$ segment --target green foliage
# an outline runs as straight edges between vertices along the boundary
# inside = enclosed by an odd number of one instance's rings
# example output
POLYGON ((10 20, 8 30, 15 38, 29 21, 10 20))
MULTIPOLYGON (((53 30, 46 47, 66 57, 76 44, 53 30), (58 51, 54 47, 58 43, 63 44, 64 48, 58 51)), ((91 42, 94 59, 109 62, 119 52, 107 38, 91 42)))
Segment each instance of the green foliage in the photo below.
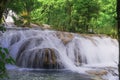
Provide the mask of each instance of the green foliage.
POLYGON ((99 11, 100 7, 98 4, 98 1, 94 0, 88 1, 90 0, 75 0, 77 1, 71 0, 57 0, 59 1, 54 0, 48 1, 50 0, 40 0, 41 6, 37 9, 31 13, 32 17, 32 21, 35 22, 45 23, 50 25, 54 28, 60 30, 76 32, 83 32, 88 31, 88 27, 90 22, 92 18, 96 18, 99 11))
MULTIPOLYGON (((14 64, 15 62, 13 58, 9 55, 9 52, 7 48, 4 48, 0 46, 0 78, 7 77, 7 75, 6 71, 5 64, 14 64)), ((7 30, 2 26, 0 26, 0 31, 2 31, 3 32, 7 30)))
POLYGON ((15 24, 17 24, 18 26, 22 26, 19 24, 22 24, 24 26, 28 26, 29 27, 30 26, 31 18, 31 11, 32 11, 37 8, 40 4, 37 0, 14 0, 10 5, 9 3, 8 8, 12 10, 17 13, 17 15, 20 17, 16 19, 14 16, 15 24))
POLYGON ((7 76, 5 65, 6 64, 14 64, 15 62, 11 56, 10 57, 9 52, 7 48, 4 48, 0 47, 0 78, 2 78, 6 76, 7 76))
POLYGON ((31 12, 31 19, 33 23, 37 23, 39 24, 43 23, 51 25, 52 28, 55 29, 65 31, 77 32, 84 33, 88 33, 91 29, 92 31, 92 33, 102 33, 110 35, 112 35, 116 34, 116 5, 116 0, 105 0, 107 1, 101 0, 67 0, 50 0, 52 1, 46 0, 37 0, 41 3, 40 7, 35 10, 31 12))
POLYGON ((99 16, 97 18, 94 22, 95 24, 93 25, 96 25, 92 27, 94 27, 94 31, 97 33, 102 33, 107 34, 112 36, 117 37, 117 33, 116 35, 117 31, 116 27, 117 28, 116 26, 117 24, 116 17, 116 0, 109 0, 103 1, 105 0, 99 0, 100 8, 99 16))
POLYGON ((21 18, 17 19, 17 18, 13 16, 12 19, 13 17, 14 23, 14 24, 18 26, 22 26, 24 22, 23 22, 21 18))
POLYGON ((53 29, 57 29, 57 30, 74 32, 85 33, 90 33, 88 32, 95 33, 103 33, 113 35, 116 33, 116 28, 115 28, 117 24, 116 23, 116 0, 78 0, 12 0, 12 4, 11 2, 8 6, 8 8, 13 10, 14 11, 18 14, 19 18, 17 19, 14 18, 15 22, 15 24, 17 24, 20 26, 29 26, 30 24, 30 22, 40 24, 46 24, 50 25, 53 29))

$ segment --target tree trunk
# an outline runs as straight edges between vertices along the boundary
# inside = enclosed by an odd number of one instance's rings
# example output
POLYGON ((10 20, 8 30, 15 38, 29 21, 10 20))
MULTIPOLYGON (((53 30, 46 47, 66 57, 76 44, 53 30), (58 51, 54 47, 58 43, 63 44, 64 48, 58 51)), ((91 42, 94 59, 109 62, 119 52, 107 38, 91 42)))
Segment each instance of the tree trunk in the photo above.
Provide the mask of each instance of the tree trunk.
MULTIPOLYGON (((117 16, 118 26, 117 24, 118 31, 118 35, 119 47, 119 59, 120 57, 120 0, 117 0, 117 16)), ((120 80, 120 58, 119 60, 118 68, 119 74, 119 80, 120 80)))
POLYGON ((72 20, 72 8, 73 4, 70 0, 66 0, 66 5, 65 10, 67 17, 67 27, 69 30, 70 31, 75 32, 75 28, 73 27, 72 20))

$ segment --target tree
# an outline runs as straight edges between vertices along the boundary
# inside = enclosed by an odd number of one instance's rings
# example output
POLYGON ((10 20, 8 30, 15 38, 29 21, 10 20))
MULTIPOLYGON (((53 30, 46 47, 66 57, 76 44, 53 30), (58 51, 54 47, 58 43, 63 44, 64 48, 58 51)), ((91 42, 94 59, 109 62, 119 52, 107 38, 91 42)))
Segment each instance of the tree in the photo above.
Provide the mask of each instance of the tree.
POLYGON ((79 32, 83 32, 81 31, 85 32, 88 32, 88 29, 91 28, 90 22, 92 25, 91 21, 92 19, 97 18, 97 17, 99 14, 100 8, 99 4, 97 0, 90 0, 92 1, 87 0, 83 1, 85 0, 79 0, 75 1, 73 0, 74 2, 74 6, 73 4, 74 12, 73 10, 74 15, 73 13, 73 18, 74 20, 72 21, 77 21, 75 22, 79 25, 75 26, 78 28, 75 30, 79 30, 79 32), (78 29, 81 28, 80 30, 78 29))
POLYGON ((98 1, 94 0, 88 1, 90 0, 56 0, 58 1, 54 0, 39 0, 41 3, 40 7, 34 11, 32 12, 32 16, 34 19, 34 23, 36 19, 37 22, 40 22, 45 23, 50 25, 54 28, 60 30, 75 32, 83 32, 81 31, 85 32, 85 31, 87 32, 89 27, 91 26, 89 24, 92 18, 96 18, 97 15, 99 11, 99 8, 98 1))
POLYGON ((96 24, 91 25, 94 27, 94 31, 97 33, 101 33, 108 34, 112 36, 117 36, 117 32, 116 25, 117 27, 116 14, 116 0, 109 0, 103 1, 105 0, 99 0, 100 9, 99 14, 96 20, 95 20, 91 22, 96 24))
POLYGON ((21 16, 24 20, 25 21, 26 19, 26 22, 23 23, 27 26, 30 26, 31 18, 30 14, 31 16, 31 11, 38 7, 39 3, 38 5, 39 1, 38 3, 37 0, 20 0, 22 4, 23 8, 23 10, 21 14, 21 16), (30 7, 30 5, 31 5, 31 6, 30 7))

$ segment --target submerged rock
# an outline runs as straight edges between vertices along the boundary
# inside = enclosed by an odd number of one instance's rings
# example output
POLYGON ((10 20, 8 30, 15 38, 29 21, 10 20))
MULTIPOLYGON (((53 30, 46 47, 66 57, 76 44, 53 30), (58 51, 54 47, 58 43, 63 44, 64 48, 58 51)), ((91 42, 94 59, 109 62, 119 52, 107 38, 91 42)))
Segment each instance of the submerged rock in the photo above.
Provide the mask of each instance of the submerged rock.
POLYGON ((109 73, 105 70, 90 70, 85 72, 89 73, 87 74, 93 75, 93 76, 92 80, 107 80, 103 78, 103 76, 108 74, 109 73))
POLYGON ((97 71, 93 70, 88 70, 90 71, 85 71, 89 74, 98 75, 99 76, 106 75, 108 72, 105 70, 95 70, 97 71))

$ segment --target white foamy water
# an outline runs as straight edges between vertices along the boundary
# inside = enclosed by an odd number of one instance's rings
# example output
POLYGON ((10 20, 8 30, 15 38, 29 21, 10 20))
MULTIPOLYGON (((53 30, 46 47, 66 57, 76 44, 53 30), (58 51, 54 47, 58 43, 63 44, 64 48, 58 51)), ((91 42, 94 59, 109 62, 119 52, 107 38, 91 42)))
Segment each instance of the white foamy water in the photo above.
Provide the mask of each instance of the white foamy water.
POLYGON ((68 33, 53 31, 46 30, 42 31, 38 30, 30 30, 20 31, 16 31, 12 30, 14 31, 6 31, 0 38, 0 44, 4 47, 8 48, 10 53, 14 59, 18 62, 17 66, 19 67, 26 68, 35 68, 33 67, 39 68, 43 68, 47 65, 48 67, 47 68, 58 68, 56 69, 63 68, 68 69, 73 71, 81 73, 85 73, 85 71, 90 69, 90 67, 116 67, 117 69, 118 61, 118 43, 116 39, 113 39, 109 37, 103 36, 85 36, 76 34, 68 33), (52 64, 50 64, 48 65, 45 61, 52 64))

